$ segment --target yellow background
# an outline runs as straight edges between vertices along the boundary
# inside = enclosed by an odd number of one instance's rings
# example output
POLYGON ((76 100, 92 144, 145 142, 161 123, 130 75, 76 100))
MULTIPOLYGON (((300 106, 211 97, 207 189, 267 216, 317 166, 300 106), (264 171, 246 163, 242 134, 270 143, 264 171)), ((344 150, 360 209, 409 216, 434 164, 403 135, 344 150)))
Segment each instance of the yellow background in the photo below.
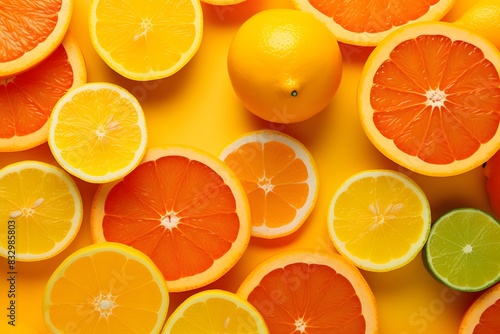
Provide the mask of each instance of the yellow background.
MULTIPOLYGON (((378 152, 367 139, 360 125, 356 108, 356 87, 364 62, 372 49, 341 45, 344 64, 343 78, 338 92, 327 109, 311 119, 298 124, 288 125, 273 124, 257 119, 242 107, 231 88, 226 68, 226 55, 231 38, 241 23, 255 13, 267 8, 292 8, 290 0, 248 0, 242 4, 223 7, 203 4, 204 20, 203 42, 194 58, 180 71, 171 77, 151 82, 135 82, 122 77, 110 69, 98 56, 91 45, 88 30, 88 12, 90 0, 76 0, 70 30, 76 37, 86 60, 89 82, 104 81, 116 83, 127 89, 137 97, 145 111, 149 133, 149 147, 175 143, 192 145, 216 155, 227 144, 247 131, 269 128, 282 131, 298 139, 307 146, 315 159, 319 171, 320 187, 318 202, 310 217, 299 231, 292 235, 278 240, 266 240, 252 239, 247 251, 234 268, 220 280, 206 287, 236 291, 239 284, 254 266, 266 257, 290 248, 308 248, 314 251, 335 251, 327 235, 326 219, 330 198, 342 181, 354 173, 368 169, 384 168, 399 171, 408 175, 418 183, 427 195, 431 205, 433 219, 452 209, 460 207, 475 207, 492 212, 487 200, 484 177, 481 167, 459 176, 446 178, 432 178, 410 172, 394 164, 378 152)), ((400 269, 386 273, 362 272, 375 294, 379 311, 380 334, 408 334, 412 333, 455 334, 463 314, 467 307, 478 294, 454 292, 433 280, 423 267, 421 257, 417 256, 411 263, 400 269)), ((7 326, 7 289, 6 274, 0 279, 0 333, 48 333, 41 316, 41 303, 44 286, 50 275, 63 259, 79 248, 91 243, 89 220, 90 205, 97 186, 76 180, 83 198, 84 208, 84 221, 77 237, 65 251, 51 259, 36 263, 17 263, 17 320, 15 330, 7 326)), ((47 143, 31 150, 15 153, 0 153, 0 167, 16 161, 34 159, 56 164, 47 143)), ((453 20, 475 0, 459 0, 444 20, 453 20)), ((169 313, 188 296, 196 291, 172 294, 169 313)), ((7 273, 7 262, 3 257, 0 261, 1 272, 7 273)))

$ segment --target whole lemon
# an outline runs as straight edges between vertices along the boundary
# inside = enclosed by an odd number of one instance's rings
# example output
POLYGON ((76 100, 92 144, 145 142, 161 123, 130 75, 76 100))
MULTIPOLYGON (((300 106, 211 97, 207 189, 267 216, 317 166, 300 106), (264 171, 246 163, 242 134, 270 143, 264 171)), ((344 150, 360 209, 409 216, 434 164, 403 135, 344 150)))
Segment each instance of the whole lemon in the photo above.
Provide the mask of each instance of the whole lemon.
POLYGON ((481 0, 473 5, 462 14, 454 23, 455 23, 482 35, 492 42, 500 50, 500 0, 481 0))
POLYGON ((294 123, 308 119, 327 107, 338 89, 342 75, 342 57, 337 40, 327 27, 311 14, 291 9, 268 9, 255 14, 242 24, 233 38, 228 51, 228 72, 231 83, 236 94, 247 109, 264 120, 279 123, 294 123))

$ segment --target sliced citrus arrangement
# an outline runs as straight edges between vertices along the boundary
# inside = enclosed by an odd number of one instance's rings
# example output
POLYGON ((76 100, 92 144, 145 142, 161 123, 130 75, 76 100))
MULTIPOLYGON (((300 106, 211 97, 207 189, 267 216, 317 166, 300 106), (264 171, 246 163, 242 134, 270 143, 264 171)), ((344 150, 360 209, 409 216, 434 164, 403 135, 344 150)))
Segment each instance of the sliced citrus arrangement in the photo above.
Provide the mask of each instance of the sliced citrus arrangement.
POLYGON ((500 332, 500 317, 497 316, 500 314, 500 284, 496 284, 487 290, 481 295, 469 306, 462 319, 458 333, 459 334, 492 334, 500 332))
POLYGON ((170 291, 174 292, 190 290, 204 286, 221 277, 237 262, 247 247, 251 234, 251 227, 249 207, 245 192, 239 180, 223 162, 206 152, 189 147, 178 146, 163 148, 150 148, 141 164, 121 180, 102 185, 98 188, 92 205, 91 220, 92 237, 95 242, 112 241, 124 243, 140 250, 149 256, 162 271, 170 291))
POLYGON ((35 1, 17 0, 9 0, 1 2, 0 21, 2 25, 0 32, 0 78, 17 74, 34 66, 51 54, 61 43, 67 31, 72 15, 74 0, 39 0, 35 1))
POLYGON ((192 295, 176 308, 165 324, 162 333, 169 334, 202 333, 230 333, 265 334, 269 333, 268 329, 262 316, 252 304, 238 295, 227 291, 215 289, 211 289, 198 292, 192 295))
POLYGON ((169 296, 166 284, 161 273, 152 261, 140 251, 119 243, 101 243, 84 247, 68 256, 56 269, 46 283, 42 307, 44 321, 52 333, 160 333, 167 314, 169 302, 169 296))
POLYGON ((357 268, 341 255, 334 253, 315 252, 306 250, 295 250, 278 253, 259 264, 245 279, 238 289, 237 294, 248 300, 262 314, 270 333, 330 333, 365 334, 378 332, 378 313, 374 296, 369 286, 357 268))
POLYGON ((288 235, 296 231, 305 221, 314 207, 317 199, 318 191, 318 176, 313 158, 305 146, 296 139, 279 131, 267 130, 262 130, 247 133, 226 147, 219 156, 234 172, 243 184, 250 203, 253 236, 265 238, 275 238, 288 235))
POLYGON ((180 0, 176 1, 150 0, 145 1, 141 0, 92 0, 90 7, 90 33, 92 44, 99 55, 111 68, 124 77, 135 80, 150 80, 163 78, 174 74, 187 64, 197 51, 202 40, 203 22, 202 8, 199 0, 180 0))
POLYGON ((376 47, 369 57, 362 72, 358 91, 358 105, 362 126, 369 139, 382 153, 395 162, 411 170, 425 175, 438 176, 449 176, 463 173, 481 165, 500 148, 500 133, 499 129, 500 115, 500 52, 481 36, 451 23, 441 22, 427 22, 409 25, 395 31, 376 47))
POLYGON ((0 255, 6 258, 12 254, 19 261, 38 261, 53 257, 61 252, 73 241, 81 225, 83 214, 81 195, 74 181, 65 171, 58 167, 43 162, 26 160, 8 165, 0 170, 0 216, 6 226, 0 232, 0 255))
POLYGON ((96 82, 82 85, 69 91, 57 102, 49 119, 49 128, 48 143, 54 157, 64 169, 74 176, 91 183, 102 183, 114 181, 124 176, 137 166, 145 154, 147 142, 147 133, 145 117, 141 106, 135 97, 125 89, 114 84, 96 82))
POLYGON ((430 234, 424 250, 424 258, 426 266, 433 277, 447 286, 456 290, 471 292, 484 290, 500 280, 500 222, 484 211, 472 208, 460 208, 448 212, 436 220, 432 226, 430 234))
POLYGON ((295 7, 300 10, 311 13, 319 20, 326 24, 339 41, 350 44, 364 46, 374 46, 381 42, 389 33, 412 22, 441 20, 454 4, 455 0, 408 1, 404 0, 385 1, 379 0, 359 0, 355 1, 333 0, 292 0, 295 7))
POLYGON ((48 133, 48 119, 56 102, 70 89, 85 84, 87 75, 84 58, 75 38, 68 31, 61 44, 52 54, 26 72, 0 79, 0 152, 26 150, 39 145, 47 141, 48 133))
POLYGON ((390 170, 368 170, 353 175, 343 182, 334 194, 330 204, 328 219, 329 235, 338 251, 348 258, 358 267, 366 270, 380 272, 393 270, 403 266, 413 260, 424 245, 429 234, 431 222, 431 216, 429 203, 425 194, 419 186, 406 175, 390 170))

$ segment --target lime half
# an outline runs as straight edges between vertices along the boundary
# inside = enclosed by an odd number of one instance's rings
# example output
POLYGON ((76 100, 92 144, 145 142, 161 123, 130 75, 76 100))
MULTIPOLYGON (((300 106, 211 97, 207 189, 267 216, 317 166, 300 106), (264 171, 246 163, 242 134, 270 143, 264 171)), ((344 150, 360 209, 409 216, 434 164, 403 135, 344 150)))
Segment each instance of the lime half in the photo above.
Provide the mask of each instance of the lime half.
POLYGON ((431 228, 429 237, 424 249, 424 260, 431 274, 438 280, 447 286, 456 290, 472 292, 484 290, 500 280, 500 223, 489 214, 478 209, 468 208, 454 209, 438 218, 431 228))

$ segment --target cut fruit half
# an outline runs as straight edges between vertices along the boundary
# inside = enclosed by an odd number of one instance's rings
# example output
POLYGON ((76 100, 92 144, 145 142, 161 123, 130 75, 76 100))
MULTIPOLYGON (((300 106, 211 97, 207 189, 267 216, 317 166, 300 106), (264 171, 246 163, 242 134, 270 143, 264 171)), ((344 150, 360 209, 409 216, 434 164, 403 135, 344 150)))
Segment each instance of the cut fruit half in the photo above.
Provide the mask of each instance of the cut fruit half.
POLYGON ((123 179, 115 182, 102 185, 98 188, 92 205, 91 218, 92 237, 95 242, 112 241, 124 243, 144 252, 158 265, 166 280, 170 292, 190 290, 204 286, 218 279, 236 264, 248 245, 251 234, 251 227, 249 207, 246 195, 240 181, 223 162, 208 153, 189 147, 174 146, 166 148, 150 148, 142 163, 123 179))
POLYGON ((371 271, 380 272, 393 270, 403 266, 412 261, 423 247, 429 234, 431 223, 431 215, 428 200, 421 188, 412 180, 403 174, 388 170, 368 170, 353 175, 343 182, 334 195, 330 204, 328 220, 329 235, 338 251, 360 268, 371 271))
POLYGON ((160 333, 166 317, 169 303, 169 295, 162 274, 151 260, 141 252, 125 245, 114 243, 101 243, 84 247, 68 256, 56 269, 46 284, 42 306, 45 323, 52 333, 68 333, 72 332, 91 333, 160 333))
POLYGON ((0 232, 0 256, 7 257, 14 254, 16 261, 37 261, 50 258, 60 253, 72 242, 79 230, 83 218, 82 200, 79 190, 71 177, 62 169, 49 164, 37 161, 22 161, 8 165, 0 170, 0 218, 5 226, 0 232))
POLYGON ((263 130, 248 133, 227 146, 219 156, 235 173, 242 183, 248 196, 251 210, 252 222, 252 236, 267 238, 275 238, 288 235, 296 231, 305 221, 314 207, 318 193, 318 184, 316 167, 313 158, 305 146, 293 137, 277 131, 267 130, 263 130))
POLYGON ((246 300, 235 294, 224 290, 206 290, 194 294, 187 298, 180 306, 179 305, 168 319, 162 332, 163 334, 209 333, 230 333, 265 334, 269 333, 264 320, 255 307, 246 300))
POLYGON ((497 316, 500 314, 500 284, 496 284, 496 285, 488 289, 471 304, 465 313, 460 325, 458 334, 491 334, 500 333, 500 317, 497 316))
POLYGON ((260 264, 247 276, 238 289, 237 294, 248 300, 260 313, 264 318, 270 333, 277 334, 300 333, 316 333, 373 334, 378 332, 378 316, 375 299, 369 286, 357 268, 339 254, 332 254, 302 250, 295 250, 278 253, 260 264))
POLYGON ((448 176, 460 174, 480 166, 500 148, 500 52, 483 37, 450 23, 442 22, 425 22, 406 26, 389 35, 370 55, 362 71, 358 93, 358 106, 362 125, 367 136, 379 151, 395 162, 415 172, 432 176, 448 176))

